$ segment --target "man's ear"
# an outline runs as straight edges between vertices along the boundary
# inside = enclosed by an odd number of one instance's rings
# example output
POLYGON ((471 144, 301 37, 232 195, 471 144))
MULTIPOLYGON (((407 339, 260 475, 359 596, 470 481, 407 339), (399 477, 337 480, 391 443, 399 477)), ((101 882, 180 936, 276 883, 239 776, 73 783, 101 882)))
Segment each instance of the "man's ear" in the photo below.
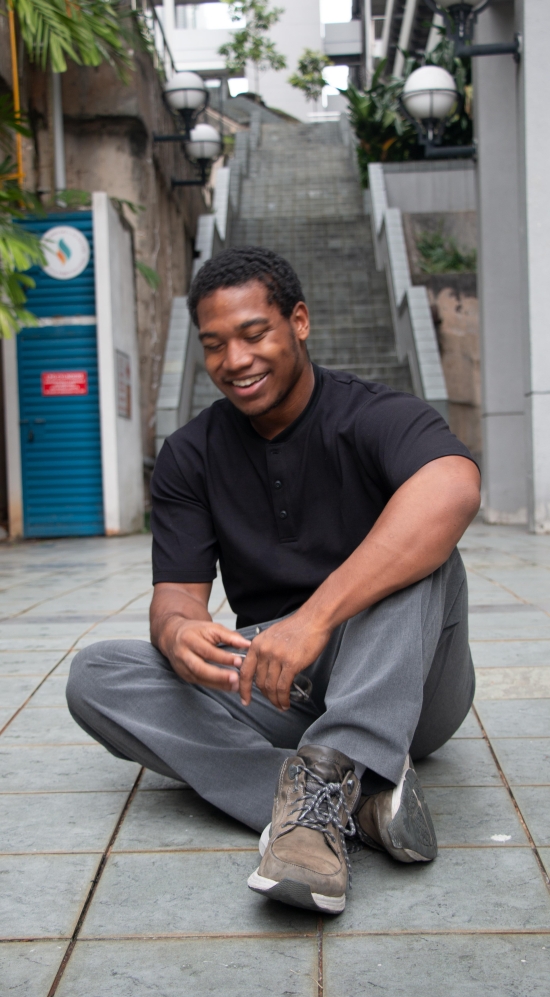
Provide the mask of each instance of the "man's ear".
POLYGON ((296 304, 290 317, 290 324, 297 337, 300 341, 305 342, 309 336, 310 328, 309 312, 306 303, 302 301, 296 304))

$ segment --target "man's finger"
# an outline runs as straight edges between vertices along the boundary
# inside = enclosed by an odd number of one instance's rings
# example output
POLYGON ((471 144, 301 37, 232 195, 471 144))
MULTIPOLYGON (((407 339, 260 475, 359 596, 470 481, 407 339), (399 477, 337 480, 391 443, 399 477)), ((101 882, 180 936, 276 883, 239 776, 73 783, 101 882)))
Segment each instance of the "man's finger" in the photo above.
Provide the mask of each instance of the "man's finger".
POLYGON ((188 645, 192 651, 205 661, 241 669, 240 668, 244 659, 242 655, 238 655, 215 646, 210 645, 207 641, 197 639, 188 645))
POLYGON ((216 688, 231 692, 239 692, 239 675, 237 671, 221 668, 208 664, 200 657, 191 650, 187 649, 185 655, 181 655, 180 659, 189 674, 186 680, 192 683, 212 688, 216 688))
POLYGON ((215 627, 215 635, 216 643, 222 643, 227 644, 233 647, 244 649, 248 649, 251 645, 251 641, 235 631, 230 630, 224 626, 216 624, 215 627))
POLYGON ((253 645, 251 645, 245 658, 241 666, 239 676, 239 689, 242 705, 250 705, 252 687, 257 666, 257 656, 253 645))
POLYGON ((278 679, 276 691, 277 704, 281 710, 288 710, 290 707, 290 690, 294 679, 294 675, 292 671, 287 669, 281 669, 278 679))
POLYGON ((263 679, 261 690, 263 693, 275 707, 280 708, 277 690, 278 686, 279 676, 281 672, 281 664, 275 659, 271 659, 268 664, 268 667, 263 679))

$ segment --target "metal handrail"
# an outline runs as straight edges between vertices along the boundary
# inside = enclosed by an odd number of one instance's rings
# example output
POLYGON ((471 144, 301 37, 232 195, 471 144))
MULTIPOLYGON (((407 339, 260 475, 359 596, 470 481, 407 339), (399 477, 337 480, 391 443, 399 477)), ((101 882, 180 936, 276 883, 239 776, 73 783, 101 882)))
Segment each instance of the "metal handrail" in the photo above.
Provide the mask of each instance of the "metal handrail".
MULTIPOLYGON (((162 38, 164 51, 161 57, 164 62, 167 54, 173 75, 177 72, 176 66, 166 35, 163 24, 159 18, 155 8, 153 0, 131 0, 132 9, 137 12, 139 6, 143 14, 152 15, 154 25, 158 26, 162 38)), ((154 31, 153 33, 152 42, 158 57, 159 54, 156 48, 154 31)))

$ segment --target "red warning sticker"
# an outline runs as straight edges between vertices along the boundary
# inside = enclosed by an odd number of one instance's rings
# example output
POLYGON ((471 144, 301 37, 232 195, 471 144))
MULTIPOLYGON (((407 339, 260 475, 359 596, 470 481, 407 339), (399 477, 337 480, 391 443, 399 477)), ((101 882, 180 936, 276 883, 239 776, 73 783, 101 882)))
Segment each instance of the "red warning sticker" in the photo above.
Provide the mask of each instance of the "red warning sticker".
POLYGON ((63 396, 88 395, 88 377, 86 371, 47 371, 41 373, 41 387, 43 396, 63 396))

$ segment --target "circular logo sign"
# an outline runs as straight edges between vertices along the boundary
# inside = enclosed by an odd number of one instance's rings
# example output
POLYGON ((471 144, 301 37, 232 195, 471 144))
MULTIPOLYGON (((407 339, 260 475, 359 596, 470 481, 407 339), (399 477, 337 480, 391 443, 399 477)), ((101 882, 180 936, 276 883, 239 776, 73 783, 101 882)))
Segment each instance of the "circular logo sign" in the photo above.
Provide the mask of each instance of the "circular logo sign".
POLYGON ((41 246, 47 261, 43 269, 46 274, 58 280, 70 280, 81 274, 88 264, 90 257, 90 244, 85 235, 75 227, 59 225, 51 228, 44 233, 41 240, 41 246))

